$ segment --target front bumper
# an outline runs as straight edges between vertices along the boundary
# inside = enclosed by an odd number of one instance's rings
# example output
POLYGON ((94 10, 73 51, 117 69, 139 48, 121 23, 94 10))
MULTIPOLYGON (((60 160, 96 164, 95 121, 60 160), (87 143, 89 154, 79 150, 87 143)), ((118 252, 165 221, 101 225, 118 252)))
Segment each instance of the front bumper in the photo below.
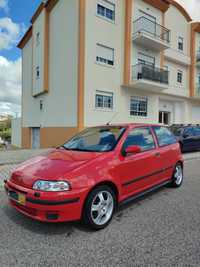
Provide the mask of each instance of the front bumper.
POLYGON ((41 192, 34 190, 22 187, 13 183, 10 181, 6 181, 4 186, 10 202, 11 206, 20 212, 34 219, 45 222, 59 222, 81 220, 82 209, 87 192, 85 189, 76 191, 58 192, 41 192), (20 194, 24 199, 23 204, 18 200, 20 194))

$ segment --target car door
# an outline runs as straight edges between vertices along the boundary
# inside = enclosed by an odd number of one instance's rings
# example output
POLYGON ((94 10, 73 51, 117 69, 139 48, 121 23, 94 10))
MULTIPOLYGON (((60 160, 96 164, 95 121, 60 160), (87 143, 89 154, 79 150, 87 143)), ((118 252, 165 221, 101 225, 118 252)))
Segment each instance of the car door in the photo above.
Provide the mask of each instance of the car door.
POLYGON ((182 141, 183 147, 183 151, 192 151, 195 147, 195 141, 194 128, 192 127, 188 127, 184 129, 182 137, 183 137, 182 141))
POLYGON ((176 138, 168 128, 163 126, 152 126, 153 130, 157 139, 160 155, 160 161, 162 165, 161 167, 163 171, 162 175, 161 176, 163 181, 167 180, 171 178, 176 164, 179 158, 180 152, 180 147, 178 142, 176 138))
POLYGON ((159 175, 161 168, 161 163, 159 159, 160 155, 154 138, 150 127, 138 127, 130 130, 122 146, 122 152, 128 147, 134 145, 140 146, 142 151, 139 154, 121 155, 116 170, 120 180, 121 186, 122 194, 124 198, 128 197, 129 195, 133 195, 138 193, 144 190, 149 188, 158 183, 159 179, 159 175))
POLYGON ((195 144, 195 148, 196 150, 200 150, 200 127, 194 127, 194 134, 195 144))

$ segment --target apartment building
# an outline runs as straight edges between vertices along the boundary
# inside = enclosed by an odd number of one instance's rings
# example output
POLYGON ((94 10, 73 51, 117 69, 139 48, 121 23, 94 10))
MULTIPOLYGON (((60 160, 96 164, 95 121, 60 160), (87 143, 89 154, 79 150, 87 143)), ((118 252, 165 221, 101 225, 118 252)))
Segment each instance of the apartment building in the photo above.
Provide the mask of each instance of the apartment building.
POLYGON ((18 45, 22 50, 22 61, 23 67, 22 76, 22 146, 26 148, 48 147, 60 144, 77 132, 85 127, 102 124, 112 121, 112 123, 127 122, 140 122, 170 124, 177 123, 200 123, 200 23, 193 22, 186 10, 174 0, 49 0, 42 2, 31 21, 32 25, 18 45))

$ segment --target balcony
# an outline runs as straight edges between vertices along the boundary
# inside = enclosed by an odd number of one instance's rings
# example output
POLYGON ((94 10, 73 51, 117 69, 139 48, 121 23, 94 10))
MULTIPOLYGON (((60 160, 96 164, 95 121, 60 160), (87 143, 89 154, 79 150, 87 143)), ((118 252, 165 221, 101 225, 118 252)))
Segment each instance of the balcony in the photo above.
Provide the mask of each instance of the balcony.
POLYGON ((169 72, 166 70, 161 69, 154 66, 149 65, 140 63, 134 66, 132 66, 132 77, 131 86, 138 89, 142 89, 157 92, 167 89, 168 89, 169 79, 169 72))
POLYGON ((140 17, 140 18, 133 22, 133 34, 132 39, 133 37, 133 42, 148 49, 154 50, 155 51, 160 52, 169 48, 170 48, 170 30, 145 17, 140 17))

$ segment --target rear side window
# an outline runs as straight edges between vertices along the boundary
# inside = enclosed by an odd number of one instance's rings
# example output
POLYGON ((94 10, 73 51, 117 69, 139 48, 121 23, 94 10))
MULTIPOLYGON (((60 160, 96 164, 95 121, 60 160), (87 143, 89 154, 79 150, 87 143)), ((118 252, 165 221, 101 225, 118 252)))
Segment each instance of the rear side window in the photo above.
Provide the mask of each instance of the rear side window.
POLYGON ((194 135, 196 136, 200 136, 200 127, 195 127, 194 130, 194 135))
POLYGON ((151 132, 150 128, 136 128, 132 130, 131 130, 127 138, 124 143, 123 148, 125 149, 130 146, 136 145, 141 147, 142 151, 147 151, 155 148, 155 145, 153 137, 151 133, 151 132))
POLYGON ((163 146, 170 145, 176 143, 177 143, 176 137, 172 134, 170 130, 165 127, 160 126, 156 126, 152 128, 154 129, 158 142, 159 146, 163 146))

